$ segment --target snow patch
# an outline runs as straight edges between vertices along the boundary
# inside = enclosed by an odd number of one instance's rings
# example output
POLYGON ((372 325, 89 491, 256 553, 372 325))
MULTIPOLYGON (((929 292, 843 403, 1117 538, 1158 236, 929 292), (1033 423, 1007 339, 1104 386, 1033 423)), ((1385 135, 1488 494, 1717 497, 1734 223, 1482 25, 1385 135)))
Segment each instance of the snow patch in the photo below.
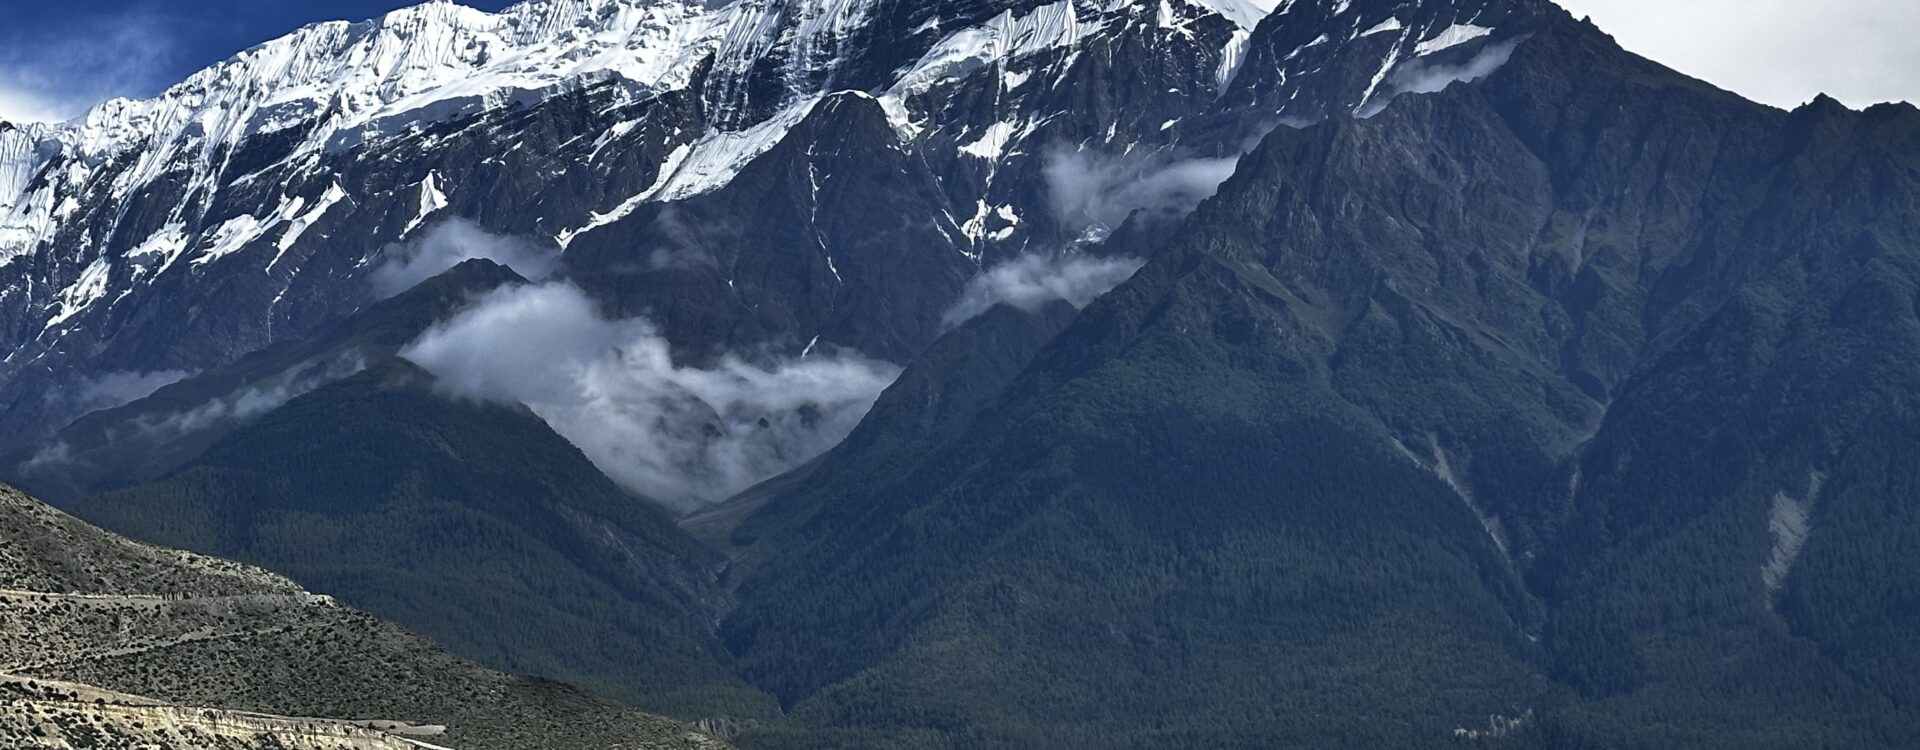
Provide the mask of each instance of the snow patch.
POLYGON ((655 182, 641 193, 630 198, 605 213, 595 212, 591 214, 587 223, 579 228, 564 230, 555 236, 556 243, 564 250, 580 235, 621 220, 658 195, 667 185, 675 172, 694 150, 693 144, 682 144, 669 154, 660 167, 655 182))
POLYGON ((1223 94, 1237 77, 1245 62, 1252 32, 1246 29, 1236 29, 1223 49, 1220 63, 1216 71, 1216 91, 1223 94))
POLYGON ((273 222, 263 222, 250 214, 245 214, 226 220, 212 232, 200 254, 190 262, 195 266, 202 266, 238 252, 263 235, 273 226, 273 222))
POLYGON ((1782 490, 1774 496, 1769 513, 1769 531, 1773 542, 1768 561, 1761 569, 1763 583, 1769 594, 1778 591, 1784 584, 1811 531, 1811 514, 1823 487, 1826 476, 1814 471, 1809 478, 1809 487, 1805 499, 1795 499, 1782 490))
MULTIPOLYGON (((1360 103, 1354 108, 1356 113, 1366 111, 1373 98, 1394 68, 1399 60, 1401 53, 1401 45, 1396 43, 1388 52, 1381 66, 1372 78, 1367 88, 1360 98, 1360 103)), ((1404 41, 1405 33, 1401 39, 1404 41)))
POLYGON ((641 124, 642 120, 626 120, 611 126, 597 137, 587 160, 590 163, 596 160, 605 147, 614 141, 625 136, 641 124))
POLYGON ((190 242, 182 224, 174 223, 157 230, 138 245, 128 251, 126 258, 140 265, 157 265, 159 270, 163 272, 188 248, 190 242))
POLYGON ((663 169, 665 181, 650 191, 645 200, 676 201, 707 193, 725 186, 746 166, 784 140, 790 130, 812 112, 821 97, 814 97, 791 106, 764 122, 741 131, 710 134, 695 144, 689 153, 669 170, 663 169))
POLYGON ((1365 119, 1380 113, 1399 94, 1426 94, 1439 92, 1456 83, 1467 83, 1486 77, 1504 65, 1510 59, 1518 41, 1508 41, 1487 46, 1463 63, 1438 63, 1427 58, 1415 57, 1391 69, 1391 75, 1383 75, 1385 86, 1371 89, 1361 105, 1355 109, 1355 114, 1365 119))
POLYGON ((1074 0, 1061 0, 1016 17, 1011 9, 980 25, 953 33, 932 48, 907 70, 889 91, 891 95, 903 98, 918 96, 943 83, 960 79, 991 67, 1045 51, 1074 45, 1083 38, 1104 28, 1104 22, 1083 20, 1074 0))
POLYGON ((43 327, 43 331, 51 329, 71 319, 95 303, 106 293, 111 271, 111 262, 102 256, 96 259, 87 266, 76 281, 62 292, 59 300, 60 310, 43 327))
POLYGON ((989 239, 998 242, 1004 241, 1011 237, 1018 229, 1020 222, 1020 217, 1011 205, 1002 205, 997 209, 996 214, 1004 224, 1001 228, 988 234, 989 239))
POLYGON ((1437 35, 1416 45, 1415 50, 1416 56, 1423 56, 1454 47, 1492 34, 1495 29, 1469 24, 1454 24, 1437 35))
POLYGON ((1358 34, 1355 38, 1362 38, 1382 33, 1387 33, 1402 30, 1403 24, 1396 18, 1390 18, 1369 29, 1358 34))
POLYGON ((15 204, 0 215, 0 268, 9 265, 14 259, 28 254, 42 238, 50 236, 55 226, 55 206, 56 186, 47 184, 16 200, 15 204))
POLYGON ((1003 155, 1015 131, 1015 125, 1010 122, 997 122, 987 128, 979 138, 968 144, 961 146, 959 150, 963 152, 987 161, 996 161, 1003 155))
MULTIPOLYGON (((925 124, 915 121, 904 100, 898 96, 892 94, 874 98, 881 107, 889 124, 903 142, 915 141, 925 129, 925 124)), ((866 96, 862 92, 854 95, 866 96)))
POLYGON ((678 201, 704 194, 725 187, 748 165, 783 141, 791 130, 808 116, 823 97, 811 97, 791 106, 764 122, 741 131, 712 133, 693 144, 684 144, 674 150, 661 165, 656 182, 646 190, 604 213, 593 213, 585 225, 575 229, 562 231, 554 238, 564 250, 580 235, 625 218, 646 203, 678 201))
POLYGON ((307 230, 347 195, 344 189, 336 182, 325 191, 312 208, 290 220, 288 228, 282 235, 277 244, 279 252, 267 267, 270 271, 290 248, 294 245, 307 230))
POLYGON ((1207 9, 1232 21, 1242 30, 1252 30, 1259 22, 1272 13, 1279 4, 1279 0, 1188 0, 1189 2, 1207 9))
POLYGON ((420 189, 417 212, 400 234, 401 238, 409 235, 426 221, 432 214, 443 209, 450 203, 437 184, 438 178, 437 171, 430 171, 420 184, 420 189))
POLYGON ((302 234, 334 205, 347 196, 338 183, 334 183, 315 202, 312 208, 308 209, 306 197, 298 196, 285 200, 264 220, 247 213, 225 221, 208 236, 204 249, 191 263, 196 266, 203 266, 243 250, 282 224, 289 225, 289 229, 276 244, 279 252, 266 268, 271 268, 302 234))

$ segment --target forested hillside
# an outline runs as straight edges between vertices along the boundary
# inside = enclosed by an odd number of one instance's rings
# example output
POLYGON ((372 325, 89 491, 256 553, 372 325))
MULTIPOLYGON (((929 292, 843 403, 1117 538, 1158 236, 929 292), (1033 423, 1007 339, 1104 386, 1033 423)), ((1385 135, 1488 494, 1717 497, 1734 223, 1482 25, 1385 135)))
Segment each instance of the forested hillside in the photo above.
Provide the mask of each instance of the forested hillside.
POLYGON ((101 524, 149 539, 261 565, 368 612, 398 620, 467 656, 511 671, 560 678, 679 715, 760 715, 768 710, 758 695, 735 680, 710 644, 709 629, 729 602, 713 581, 721 558, 682 533, 665 513, 625 493, 526 410, 435 395, 431 376, 403 360, 393 359, 298 398, 215 444, 205 455, 160 481, 77 501, 71 508, 101 524))
POLYGON ((1399 100, 1375 116, 1274 131, 1138 276, 1081 315, 980 417, 903 463, 886 450, 837 452, 810 483, 773 498, 762 516, 810 519, 788 538, 766 541, 750 518, 735 535, 771 557, 745 580, 725 633, 750 677, 793 704, 793 717, 877 746, 930 732, 955 746, 1440 746, 1479 733, 1524 747, 1899 747, 1916 727, 1892 629, 1914 624, 1899 552, 1919 531, 1899 489, 1907 364, 1914 361, 1919 112, 1903 105, 1851 113, 1826 100, 1790 114, 1764 109, 1629 56, 1592 28, 1569 23, 1524 42, 1484 83, 1399 100))

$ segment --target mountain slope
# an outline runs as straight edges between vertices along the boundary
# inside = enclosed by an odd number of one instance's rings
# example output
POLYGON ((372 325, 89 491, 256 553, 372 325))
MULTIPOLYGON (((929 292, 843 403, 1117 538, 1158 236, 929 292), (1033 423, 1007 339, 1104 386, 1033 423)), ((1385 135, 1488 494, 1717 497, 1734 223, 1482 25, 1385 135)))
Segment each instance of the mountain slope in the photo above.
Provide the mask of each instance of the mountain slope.
POLYGON ((57 432, 47 440, 0 460, 10 480, 39 496, 57 503, 158 478, 196 457, 221 438, 294 397, 397 355, 400 349, 486 291, 526 280, 508 268, 483 259, 472 259, 304 338, 290 339, 248 355, 227 366, 188 376, 124 405, 95 412, 57 432))
POLYGON ((72 124, 0 129, 0 265, 12 275, 0 293, 0 414, 14 427, 0 448, 15 448, 76 418, 85 409, 36 397, 110 378, 213 369, 279 340, 309 335, 365 306, 370 276, 442 220, 457 216, 565 253, 564 272, 619 313, 657 316, 683 356, 707 356, 716 348, 770 346, 796 352, 816 339, 902 364, 939 334, 939 315, 981 267, 1033 250, 1050 251, 1115 225, 1135 208, 1174 217, 1212 187, 1184 167, 1216 175, 1266 127, 1378 104, 1400 87, 1395 69, 1462 62, 1526 34, 1543 16, 1538 3, 1291 2, 1265 13, 1261 4, 1144 0, 837 1, 535 0, 493 16, 438 2, 359 24, 320 24, 242 54, 147 102, 111 102, 72 124), (1172 177, 1167 193, 1128 190, 1138 176, 1172 177), (899 214, 890 227, 868 204, 877 197, 899 214), (666 206, 698 219, 691 235, 666 206))
POLYGON ((752 548, 761 538, 783 539, 804 521, 812 504, 788 501, 768 513, 759 512, 773 499, 792 493, 822 494, 844 478, 864 482, 870 466, 890 460, 910 461, 945 436, 960 430, 1019 374, 1046 343, 1072 320, 1077 312, 1071 304, 1057 300, 1032 313, 1004 303, 994 307, 938 339, 905 370, 848 438, 826 455, 716 505, 680 519, 683 528, 734 558, 727 576, 738 581, 756 561, 752 548), (798 517, 787 517, 785 511, 797 512, 798 517))
POLYGON ((402 748, 427 743, 465 748, 602 747, 639 740, 661 747, 721 747, 720 743, 670 721, 624 709, 557 684, 494 673, 452 656, 407 632, 309 593, 284 578, 239 564, 130 542, 74 519, 0 485, 0 588, 5 590, 0 620, 4 701, 0 701, 0 732, 18 747, 117 746, 221 747, 402 748))
POLYGON ((573 448, 526 410, 457 400, 435 393, 431 376, 403 360, 392 359, 293 400, 227 436, 202 455, 161 480, 73 502, 72 512, 113 529, 148 539, 260 564, 380 616, 404 623, 469 657, 514 671, 561 678, 681 714, 751 716, 762 710, 757 697, 736 682, 707 646, 711 625, 728 603, 712 582, 718 558, 681 533, 659 509, 618 489, 573 448))
POLYGON ((1762 108, 1627 54, 1594 29, 1563 18, 1517 44, 1484 81, 1268 137, 1141 273, 1075 320, 972 424, 903 462, 887 450, 831 455, 840 482, 778 494, 759 515, 806 522, 767 542, 724 631, 749 675, 788 702, 797 721, 845 728, 849 742, 931 736, 956 746, 1436 746, 1472 736, 1537 747, 1897 747, 1915 726, 1900 668, 1914 653, 1888 634, 1913 625, 1907 555, 1880 554, 1920 531, 1900 490, 1911 375, 1919 111, 1895 105, 1855 114, 1824 100, 1792 114, 1762 108))
MULTIPOLYGON (((1920 336, 1920 112, 1911 107, 1767 109, 1639 58, 1545 0, 936 0, 737 0, 720 3, 542 0, 494 17, 433 4, 353 27, 316 27, 261 48, 150 103, 116 103, 81 124, 0 130, 0 254, 12 284, 0 289, 0 445, 24 446, 86 409, 42 398, 53 390, 206 369, 162 399, 308 362, 370 312, 382 277, 462 215, 556 260, 555 287, 588 291, 591 310, 657 328, 675 368, 850 349, 908 367, 840 447, 685 522, 732 558, 702 547, 651 506, 618 490, 528 409, 453 399, 415 366, 388 358, 178 455, 141 456, 102 476, 157 480, 75 504, 115 528, 268 565, 498 665, 573 678, 679 715, 710 717, 748 747, 1904 747, 1920 732, 1912 474, 1920 336), (1081 312, 996 306, 956 327, 956 304, 1001 263, 1117 254, 1145 260, 1137 275, 1081 312), (190 118, 217 128, 140 127, 190 118)), ((69 427, 80 437, 148 407, 138 404, 69 427)), ((379 329, 374 350, 391 353, 403 328, 379 329)), ((173 700, 167 683, 112 686, 173 700)))

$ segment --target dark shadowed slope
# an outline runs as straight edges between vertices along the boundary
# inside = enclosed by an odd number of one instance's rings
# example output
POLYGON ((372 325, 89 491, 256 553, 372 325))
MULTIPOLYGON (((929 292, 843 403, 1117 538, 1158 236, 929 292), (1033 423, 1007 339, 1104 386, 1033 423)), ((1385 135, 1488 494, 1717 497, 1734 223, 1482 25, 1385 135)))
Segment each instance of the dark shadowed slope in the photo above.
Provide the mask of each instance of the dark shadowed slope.
POLYGON ((496 15, 433 2, 360 23, 316 24, 218 64, 152 100, 112 103, 75 125, 0 130, 0 418, 0 450, 16 450, 73 421, 87 405, 41 398, 114 378, 218 369, 273 343, 310 336, 356 313, 386 261, 456 217, 545 250, 565 249, 567 272, 618 315, 649 314, 684 355, 749 346, 797 352, 814 340, 902 364, 940 334, 940 315, 968 278, 993 264, 1104 232, 1134 207, 1173 217, 1212 184, 1186 185, 1187 197, 1129 188, 1130 178, 1203 162, 1215 177, 1265 128, 1370 106, 1402 87, 1382 66, 1418 60, 1456 64, 1525 34, 1557 10, 1535 0, 1292 2, 1269 16, 1249 0, 779 0, 733 3, 641 0, 533 0, 496 15), (1072 200, 1055 200, 1060 155, 1077 171, 1072 200))
POLYGON ((307 587, 412 627, 474 659, 516 671, 564 678, 666 710, 690 714, 755 714, 762 701, 730 675, 709 646, 709 631, 728 603, 713 581, 720 559, 679 530, 662 511, 614 486, 575 449, 526 409, 458 400, 434 392, 431 376, 403 360, 391 359, 350 378, 306 394, 224 438, 199 458, 163 480, 77 501, 71 508, 82 516, 141 538, 239 559, 284 573, 307 587))
POLYGON ((221 438, 293 398, 394 356, 404 346, 487 290, 525 280, 506 266, 474 258, 388 299, 374 302, 351 317, 305 338, 291 339, 246 356, 232 364, 188 377, 129 404, 90 414, 47 439, 0 460, 5 475, 23 487, 55 503, 158 478, 196 457, 221 438))
MULTIPOLYGON (((760 512, 772 499, 797 494, 829 495, 842 476, 859 482, 874 463, 886 456, 908 461, 944 436, 958 431, 1030 363, 1034 355, 1075 317, 1076 311, 1068 302, 1055 301, 1032 313, 1002 303, 941 337, 907 367, 848 438, 828 454, 713 507, 682 518, 681 525, 713 546, 734 553, 737 563, 752 564, 750 549, 761 537, 783 538, 806 519, 785 517, 785 511, 807 512, 812 503, 788 500, 766 513, 760 512)), ((743 572, 737 567, 729 574, 736 578, 743 572)))
MULTIPOLYGON (((797 722, 840 727, 846 744, 919 740, 949 746, 1448 746, 1469 738, 1517 747, 1901 747, 1915 732, 1912 628, 1917 514, 1905 488, 1920 376, 1920 112, 1902 105, 1851 113, 1826 100, 1789 114, 1751 104, 1627 54, 1594 29, 1565 18, 1524 40, 1485 82, 1396 100, 1376 116, 1275 131, 1142 273, 1087 311, 977 418, 904 461, 887 447, 835 454, 848 475, 825 491, 777 495, 760 516, 805 521, 783 538, 764 539, 725 634, 750 676, 790 703, 797 722)), ((806 743, 772 732, 749 741, 771 747, 806 743)))

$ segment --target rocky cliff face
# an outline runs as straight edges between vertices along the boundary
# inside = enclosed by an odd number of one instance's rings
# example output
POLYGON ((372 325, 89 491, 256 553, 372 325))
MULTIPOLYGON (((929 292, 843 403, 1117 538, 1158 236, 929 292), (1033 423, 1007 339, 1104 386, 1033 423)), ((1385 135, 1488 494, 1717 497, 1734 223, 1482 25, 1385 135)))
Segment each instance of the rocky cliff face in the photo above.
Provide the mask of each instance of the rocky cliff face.
MULTIPOLYGON (((1920 110, 1893 104, 1855 113, 1823 98, 1791 113, 1758 106, 1637 57, 1544 1, 1451 0, 783 2, 535 2, 496 17, 432 5, 363 25, 315 28, 252 52, 153 103, 115 103, 82 122, 0 134, 16 283, 0 293, 0 332, 19 342, 0 374, 16 442, 85 409, 39 398, 51 388, 206 373, 68 428, 75 439, 197 393, 227 394, 255 365, 278 377, 377 313, 392 280, 429 277, 441 219, 467 217, 529 276, 562 278, 609 316, 643 316, 680 365, 851 349, 905 368, 837 449, 688 521, 737 557, 726 569, 650 511, 605 540, 582 534, 574 501, 630 503, 539 421, 515 406, 450 400, 411 365, 391 361, 231 431, 188 471, 86 502, 93 512, 372 592, 391 592, 419 570, 489 596, 506 579, 552 594, 547 569, 487 545, 528 532, 623 584, 665 580, 676 640, 646 639, 645 619, 596 618, 599 583, 518 621, 594 623, 673 651, 660 662, 766 690, 783 710, 703 712, 749 747, 1424 747, 1476 742, 1523 747, 1903 747, 1915 727, 1913 476, 1920 275, 1920 110), (1016 293, 1063 257, 1127 280, 1107 296, 1016 293), (121 150, 112 113, 175 111, 121 150), (302 546, 314 541, 354 565, 413 550, 350 576, 302 546)), ((150 675, 195 674, 187 657, 124 678, 46 674, 164 698, 202 695, 150 675)), ((376 341, 389 353, 424 325, 413 315, 376 341)), ((702 414, 687 433, 714 438, 730 425, 702 414)), ((467 600, 431 613, 458 626, 467 600)), ((358 692, 324 699, 362 714, 358 692)))
POLYGON ((1892 667, 1913 658, 1885 629, 1912 620, 1894 575, 1846 579, 1838 571, 1869 559, 1911 570, 1911 555, 1869 553, 1916 532, 1904 489, 1912 363, 1920 111, 1898 104, 1855 113, 1824 99, 1790 113, 1754 105, 1623 52, 1598 30, 1565 18, 1494 54, 1501 64, 1478 82, 1270 133, 1134 278, 1088 308, 961 427, 915 450, 849 443, 746 520, 732 538, 754 554, 726 632, 749 675, 793 704, 793 715, 877 738, 905 737, 955 715, 994 744, 1422 745, 1475 736, 1531 747, 1898 745, 1913 684, 1892 667))
POLYGON ((64 424, 85 408, 42 394, 96 388, 103 378, 204 370, 340 319, 369 302, 372 273, 444 218, 464 217, 562 254, 564 271, 621 312, 654 315, 687 353, 740 345, 800 347, 817 340, 902 362, 938 335, 942 310, 980 268, 1030 250, 1057 250, 1138 210, 1176 215, 1206 193, 1252 139, 1276 124, 1377 105, 1423 82, 1412 71, 1469 65, 1525 34, 1545 12, 1532 3, 1164 2, 1106 0, 906 2, 538 0, 493 16, 438 2, 359 24, 321 24, 268 43, 200 73, 151 101, 113 101, 63 126, 0 126, 0 341, 0 399, 14 444, 64 424))

